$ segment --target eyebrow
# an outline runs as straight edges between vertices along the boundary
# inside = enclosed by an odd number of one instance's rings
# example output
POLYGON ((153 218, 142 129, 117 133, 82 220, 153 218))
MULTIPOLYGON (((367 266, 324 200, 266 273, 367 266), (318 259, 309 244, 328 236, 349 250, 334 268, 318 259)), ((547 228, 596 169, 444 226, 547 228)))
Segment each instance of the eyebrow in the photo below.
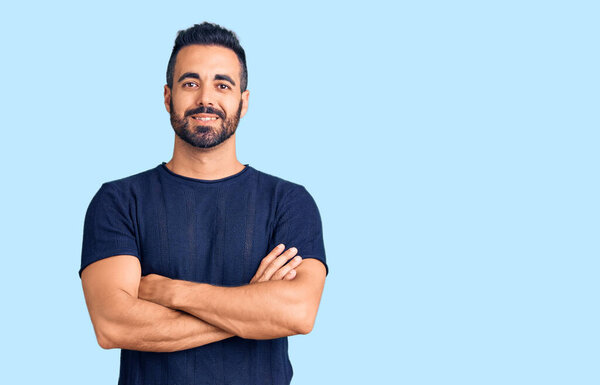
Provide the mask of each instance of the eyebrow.
POLYGON ((199 81, 200 77, 197 73, 187 72, 188 73, 184 73, 178 80, 178 82, 180 82, 186 78, 191 78, 198 79, 199 81))
POLYGON ((216 74, 218 75, 215 75, 214 80, 222 80, 230 82, 233 86, 236 86, 236 84, 233 80, 232 78, 227 75, 220 74, 216 74))
MULTIPOLYGON (((187 78, 191 78, 200 80, 200 77, 198 73, 189 72, 185 72, 178 80, 178 82, 180 82, 187 78)), ((222 80, 230 82, 233 86, 236 86, 236 84, 230 76, 222 74, 219 74, 215 75, 214 80, 222 80)))

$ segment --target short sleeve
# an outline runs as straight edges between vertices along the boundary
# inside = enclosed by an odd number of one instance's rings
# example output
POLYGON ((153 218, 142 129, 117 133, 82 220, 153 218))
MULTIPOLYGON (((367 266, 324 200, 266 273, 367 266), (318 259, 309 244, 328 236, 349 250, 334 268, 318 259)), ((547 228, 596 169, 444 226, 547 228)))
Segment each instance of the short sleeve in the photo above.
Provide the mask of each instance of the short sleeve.
POLYGON ((325 266, 327 275, 329 271, 325 255, 322 225, 319 210, 313 198, 303 186, 299 185, 286 194, 278 206, 275 225, 270 249, 281 243, 286 244, 286 249, 290 247, 296 247, 300 256, 304 259, 311 258, 321 261, 325 266))
POLYGON ((127 199, 122 196, 116 187, 109 183, 105 183, 94 196, 87 210, 84 223, 83 240, 79 277, 85 268, 92 263, 102 259, 117 255, 132 255, 140 258, 135 233, 135 227, 133 219, 133 213, 127 199))

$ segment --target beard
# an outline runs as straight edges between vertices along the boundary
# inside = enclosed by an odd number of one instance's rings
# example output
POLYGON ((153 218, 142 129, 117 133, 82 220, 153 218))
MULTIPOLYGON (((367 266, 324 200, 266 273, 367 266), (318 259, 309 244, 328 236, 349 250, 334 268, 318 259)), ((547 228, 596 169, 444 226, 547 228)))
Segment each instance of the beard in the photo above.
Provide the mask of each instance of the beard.
POLYGON ((237 111, 234 116, 228 117, 223 111, 215 109, 211 107, 200 107, 186 111, 182 119, 174 111, 172 100, 170 101, 170 118, 171 124, 177 136, 187 143, 195 147, 202 148, 211 148, 220 144, 231 137, 236 131, 240 119, 242 107, 242 102, 241 100, 237 111), (214 114, 218 116, 221 121, 221 126, 200 125, 196 125, 192 123, 196 121, 189 116, 201 113, 214 114))

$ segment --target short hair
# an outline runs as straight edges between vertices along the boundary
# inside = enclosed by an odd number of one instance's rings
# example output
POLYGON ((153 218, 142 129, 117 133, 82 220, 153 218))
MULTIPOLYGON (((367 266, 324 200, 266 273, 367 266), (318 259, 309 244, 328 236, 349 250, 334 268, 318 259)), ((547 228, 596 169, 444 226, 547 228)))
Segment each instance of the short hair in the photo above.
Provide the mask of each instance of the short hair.
POLYGON ((185 46, 196 45, 221 46, 233 50, 237 56, 241 66, 240 81, 240 87, 242 92, 246 91, 247 83, 247 70, 245 52, 241 45, 235 33, 216 24, 205 22, 204 23, 195 25, 185 30, 180 30, 177 35, 173 49, 167 67, 166 78, 168 87, 172 89, 175 65, 178 52, 185 46))

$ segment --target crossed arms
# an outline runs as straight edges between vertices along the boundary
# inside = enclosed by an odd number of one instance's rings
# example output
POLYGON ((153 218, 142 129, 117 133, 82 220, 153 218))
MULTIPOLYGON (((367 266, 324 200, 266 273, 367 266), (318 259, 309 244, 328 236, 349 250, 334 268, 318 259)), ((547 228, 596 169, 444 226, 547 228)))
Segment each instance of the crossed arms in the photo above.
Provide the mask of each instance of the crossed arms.
POLYGON ((172 279, 153 274, 141 278, 141 268, 138 258, 130 255, 118 255, 95 262, 84 269, 81 276, 86 301, 98 342, 104 349, 115 348, 159 352, 166 352, 188 349, 236 336, 253 339, 269 339, 311 332, 314 324, 325 280, 325 267, 319 260, 294 258, 284 266, 297 252, 294 247, 285 251, 283 247, 274 249, 266 256, 249 284, 237 287, 221 287, 172 279))

